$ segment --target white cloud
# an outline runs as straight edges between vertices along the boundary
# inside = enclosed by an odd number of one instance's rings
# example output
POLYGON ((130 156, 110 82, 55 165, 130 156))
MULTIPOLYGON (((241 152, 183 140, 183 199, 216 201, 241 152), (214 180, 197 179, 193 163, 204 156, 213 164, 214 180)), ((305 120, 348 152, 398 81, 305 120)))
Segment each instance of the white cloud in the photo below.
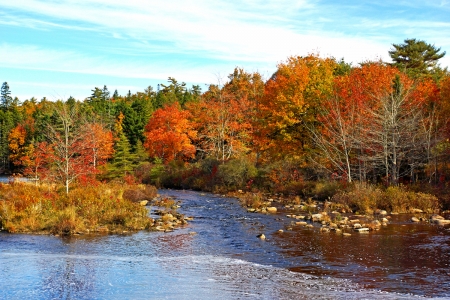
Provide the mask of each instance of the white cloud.
MULTIPOLYGON (((109 37, 123 43, 119 43, 113 47, 103 45, 107 50, 94 50, 81 47, 74 49, 54 48, 25 41, 21 45, 17 42, 0 44, 0 63, 3 67, 133 78, 163 80, 170 76, 183 80, 199 83, 215 83, 217 74, 226 77, 236 65, 251 71, 258 71, 268 76, 275 70, 276 64, 291 55, 306 55, 312 52, 318 52, 323 56, 332 56, 355 64, 362 61, 380 59, 389 60, 388 51, 393 43, 400 43, 404 38, 417 37, 450 51, 449 31, 450 22, 435 20, 420 20, 402 19, 400 15, 390 19, 358 15, 347 15, 345 9, 358 10, 363 4, 341 7, 337 4, 310 0, 260 0, 224 1, 191 0, 179 1, 95 0, 78 1, 72 0, 49 1, 41 0, 15 0, 2 3, 3 11, 0 15, 0 26, 17 26, 48 31, 54 28, 61 28, 83 34, 87 32, 109 37), (393 31, 406 35, 398 38, 388 33, 393 31), (169 57, 169 60, 158 60, 159 56, 169 57)), ((445 57, 440 63, 444 66, 450 66, 450 60, 445 57)), ((441 1, 444 10, 449 7, 447 2, 441 1)))

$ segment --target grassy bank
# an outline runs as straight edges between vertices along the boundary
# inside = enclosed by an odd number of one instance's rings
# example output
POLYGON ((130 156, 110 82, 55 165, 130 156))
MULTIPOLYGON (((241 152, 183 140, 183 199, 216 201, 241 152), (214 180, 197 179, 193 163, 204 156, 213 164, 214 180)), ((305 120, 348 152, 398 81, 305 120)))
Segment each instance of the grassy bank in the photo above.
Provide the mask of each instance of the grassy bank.
POLYGON ((308 183, 309 189, 306 197, 297 195, 292 193, 285 194, 279 193, 244 192, 232 193, 232 195, 240 199, 245 207, 263 211, 268 207, 272 205, 271 200, 276 199, 286 205, 303 206, 307 207, 317 200, 322 200, 324 210, 363 214, 372 214, 377 211, 384 210, 390 213, 414 213, 418 212, 429 213, 435 213, 442 210, 442 202, 435 196, 428 193, 418 192, 404 186, 389 187, 387 188, 375 185, 358 183, 345 186, 340 186, 333 182, 328 184, 323 182, 308 183), (328 194, 327 198, 323 197, 328 194))
POLYGON ((62 187, 55 185, 37 185, 20 182, 15 182, 10 184, 0 184, 0 225, 3 230, 13 233, 49 233, 61 235, 71 235, 79 233, 98 232, 118 232, 138 230, 149 228, 153 225, 153 220, 148 217, 148 210, 138 202, 144 200, 150 200, 156 196, 156 188, 147 186, 131 185, 126 185, 118 183, 102 184, 74 187, 67 196, 62 187))

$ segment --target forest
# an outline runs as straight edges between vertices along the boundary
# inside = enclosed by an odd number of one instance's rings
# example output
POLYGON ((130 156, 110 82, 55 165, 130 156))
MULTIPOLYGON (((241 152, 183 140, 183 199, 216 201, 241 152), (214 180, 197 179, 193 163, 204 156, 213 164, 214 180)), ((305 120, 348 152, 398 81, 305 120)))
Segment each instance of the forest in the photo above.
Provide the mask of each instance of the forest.
POLYGON ((93 88, 91 96, 83 100, 71 98, 52 101, 45 98, 23 100, 13 96, 14 87, 4 82, 1 89, 0 128, 0 173, 21 175, 40 183, 54 183, 63 186, 67 195, 74 188, 106 182, 125 182, 151 184, 159 187, 192 189, 219 192, 235 191, 280 193, 324 200, 343 190, 348 191, 362 186, 385 190, 393 187, 401 190, 434 194, 440 199, 442 209, 449 206, 448 188, 450 155, 450 73, 437 62, 446 54, 441 49, 420 40, 408 39, 400 44, 393 44, 389 53, 393 62, 367 61, 355 65, 330 57, 323 58, 316 54, 289 57, 278 65, 275 73, 267 79, 257 72, 248 72, 241 68, 235 68, 228 77, 206 87, 204 92, 197 84, 191 87, 172 78, 155 89, 150 86, 142 92, 124 95, 110 92, 106 86, 93 88))

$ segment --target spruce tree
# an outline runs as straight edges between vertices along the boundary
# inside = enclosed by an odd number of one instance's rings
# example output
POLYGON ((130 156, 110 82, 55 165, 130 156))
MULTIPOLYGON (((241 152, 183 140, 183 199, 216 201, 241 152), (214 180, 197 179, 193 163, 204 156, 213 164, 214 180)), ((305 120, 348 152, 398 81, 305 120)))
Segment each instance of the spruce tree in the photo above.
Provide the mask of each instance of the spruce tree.
POLYGON ((13 100, 11 96, 11 91, 9 90, 9 86, 7 82, 4 82, 2 85, 0 95, 1 95, 0 102, 1 109, 5 111, 8 110, 8 109, 12 103, 13 100))

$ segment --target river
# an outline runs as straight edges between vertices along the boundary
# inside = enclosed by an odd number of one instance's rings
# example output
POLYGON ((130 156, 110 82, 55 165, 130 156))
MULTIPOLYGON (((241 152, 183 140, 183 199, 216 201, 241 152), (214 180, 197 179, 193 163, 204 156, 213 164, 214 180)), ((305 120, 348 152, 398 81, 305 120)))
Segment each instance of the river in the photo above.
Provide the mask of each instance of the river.
POLYGON ((345 237, 331 233, 319 233, 317 228, 311 229, 297 227, 287 230, 292 219, 285 218, 286 212, 267 215, 246 212, 235 199, 189 191, 161 190, 160 194, 175 197, 181 202, 180 212, 195 218, 188 226, 169 233, 143 231, 127 235, 80 236, 67 238, 36 235, 16 235, 0 233, 0 299, 371 299, 450 298, 450 233, 447 229, 427 224, 415 224, 408 222, 406 216, 395 216, 390 225, 378 231, 345 237), (266 234, 266 241, 256 237, 261 233, 266 234))

